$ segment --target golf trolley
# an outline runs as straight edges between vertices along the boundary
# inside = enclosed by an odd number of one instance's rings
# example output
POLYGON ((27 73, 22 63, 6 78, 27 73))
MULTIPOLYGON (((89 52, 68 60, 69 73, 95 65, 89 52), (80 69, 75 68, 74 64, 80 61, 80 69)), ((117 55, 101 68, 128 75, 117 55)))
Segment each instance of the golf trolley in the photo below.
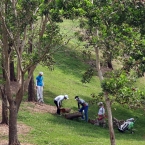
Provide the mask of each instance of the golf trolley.
POLYGON ((137 116, 134 120, 134 118, 130 118, 126 120, 123 124, 118 127, 118 131, 123 133, 128 130, 129 131, 133 134, 135 132, 133 130, 134 124, 138 118, 137 116))

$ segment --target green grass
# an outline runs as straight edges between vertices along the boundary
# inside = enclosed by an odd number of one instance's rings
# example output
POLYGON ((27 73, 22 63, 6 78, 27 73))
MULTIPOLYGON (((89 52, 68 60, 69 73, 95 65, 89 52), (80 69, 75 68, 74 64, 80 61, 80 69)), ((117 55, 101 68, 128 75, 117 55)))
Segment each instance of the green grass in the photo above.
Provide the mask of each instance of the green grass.
MULTIPOLYGON (((96 126, 90 124, 79 120, 68 120, 64 118, 61 116, 53 115, 46 113, 41 114, 27 111, 27 109, 24 110, 22 109, 21 110, 19 114, 19 121, 20 121, 31 127, 31 132, 24 137, 24 136, 20 136, 21 142, 27 142, 38 145, 40 144, 43 145, 49 145, 47 144, 56 145, 75 145, 73 144, 82 145, 87 145, 91 144, 98 145, 106 145, 110 144, 108 128, 103 128, 96 126)), ((124 134, 120 133, 115 128, 116 142, 119 145, 144 145, 145 138, 144 131, 144 126, 145 120, 144 122, 143 116, 139 116, 139 118, 136 122, 134 126, 136 130, 134 134, 130 134, 127 130, 124 134)), ((135 115, 141 115, 137 113, 139 112, 128 111, 127 113, 127 109, 119 106, 115 106, 118 108, 116 111, 113 108, 113 114, 119 115, 117 117, 121 118, 131 117, 135 115), (121 113, 125 113, 124 117, 121 113)), ((22 104, 22 108, 26 107, 22 104)))
MULTIPOLYGON (((104 128, 98 127, 80 120, 68 120, 61 116, 58 116, 47 113, 36 113, 28 110, 23 102, 26 100, 26 96, 25 96, 21 105, 20 110, 18 116, 18 121, 23 123, 31 127, 31 131, 27 134, 23 135, 19 135, 20 142, 27 142, 31 143, 35 145, 109 145, 110 143, 109 128, 104 128)), ((40 71, 44 71, 44 81, 45 85, 44 90, 44 100, 46 104, 54 105, 53 101, 56 96, 62 94, 68 94, 69 100, 63 101, 63 107, 68 107, 77 112, 77 104, 74 98, 77 95, 89 102, 91 99, 92 101, 91 94, 93 93, 98 94, 101 90, 100 83, 98 77, 94 76, 93 77, 90 83, 84 84, 81 83, 81 77, 82 75, 88 67, 83 61, 80 57, 81 56, 80 51, 78 52, 74 49, 70 48, 75 45, 76 40, 74 40, 68 45, 71 47, 64 48, 68 50, 66 52, 56 54, 54 57, 57 60, 53 71, 50 71, 47 67, 38 66, 34 73, 34 77, 36 77, 40 71)), ((125 106, 117 105, 113 105, 112 109, 113 117, 120 119, 129 119, 127 118, 138 116, 139 118, 135 123, 134 127, 136 130, 134 134, 130 134, 129 132, 121 133, 115 128, 116 144, 119 145, 145 145, 145 118, 143 110, 130 110, 125 106)), ((89 118, 95 119, 98 110, 98 106, 89 104, 89 118)), ((145 84, 143 80, 139 79, 136 85, 144 89, 145 84)), ((70 21, 66 21, 66 23, 60 24, 62 28, 69 27, 71 28, 70 21)), ((68 30, 63 30, 65 33, 68 30)))
MULTIPOLYGON (((23 142, 28 142, 37 145, 75 145, 73 144, 82 145, 106 145, 110 144, 109 132, 108 128, 101 128, 79 120, 67 120, 61 116, 57 116, 46 113, 42 114, 32 112, 28 112, 27 108, 22 104, 22 107, 19 113, 19 120, 32 128, 30 133, 24 136, 20 136, 20 140, 23 142)), ((101 90, 99 80, 95 75, 89 84, 81 84, 81 76, 87 67, 81 60, 70 56, 66 58, 65 54, 60 54, 55 56, 59 64, 56 64, 54 71, 51 71, 44 67, 38 66, 35 72, 35 78, 40 70, 44 72, 44 80, 45 84, 44 93, 44 99, 47 104, 54 105, 53 101, 54 97, 60 94, 68 94, 70 99, 63 101, 63 107, 69 107, 75 111, 77 110, 77 104, 73 97, 77 95, 89 102, 92 98, 91 97, 91 93, 98 94, 101 90)), ((120 133, 115 127, 115 131, 116 141, 117 145, 144 145, 145 139, 145 126, 144 128, 145 121, 145 117, 143 116, 144 112, 141 110, 130 110, 125 106, 117 105, 113 105, 112 109, 113 117, 120 119, 126 119, 132 117, 138 116, 140 118, 135 122, 134 129, 136 130, 134 134, 130 134, 127 130, 124 134, 120 133)), ((97 113, 98 109, 97 105, 89 105, 89 118, 95 118, 97 113)))

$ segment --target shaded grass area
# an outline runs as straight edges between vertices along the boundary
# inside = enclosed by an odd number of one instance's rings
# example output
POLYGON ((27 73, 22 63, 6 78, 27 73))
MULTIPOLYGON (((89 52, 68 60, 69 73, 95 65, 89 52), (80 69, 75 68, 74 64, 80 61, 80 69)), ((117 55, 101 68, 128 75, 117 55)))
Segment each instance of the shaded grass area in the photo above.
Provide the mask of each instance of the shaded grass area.
MULTIPOLYGON (((36 113, 30 112, 25 110, 24 112, 23 109, 19 115, 19 121, 23 122, 32 128, 30 133, 23 138, 24 139, 21 138, 22 141, 27 142, 26 141, 37 145, 41 144, 42 145, 46 145, 50 144, 55 145, 72 145, 76 144, 79 145, 87 145, 91 144, 98 145, 106 145, 110 144, 108 128, 103 128, 96 126, 93 125, 80 120, 68 120, 63 117, 64 116, 59 116, 45 113, 43 114, 36 113)), ((138 121, 135 124, 135 128, 138 128, 137 129, 134 134, 130 134, 127 130, 125 133, 121 133, 116 130, 118 129, 115 129, 116 139, 117 144, 120 145, 125 145, 123 144, 130 145, 138 145, 136 144, 144 145, 145 138, 144 134, 144 130, 142 130, 140 124, 138 123, 145 123, 145 121, 140 117, 138 121)), ((115 112, 113 113, 117 115, 119 111, 115 112)), ((132 116, 133 112, 130 112, 129 115, 132 116)), ((122 109, 122 113, 126 110, 125 107, 123 111, 122 109)), ((119 107, 120 113, 121 111, 121 107, 119 107)))

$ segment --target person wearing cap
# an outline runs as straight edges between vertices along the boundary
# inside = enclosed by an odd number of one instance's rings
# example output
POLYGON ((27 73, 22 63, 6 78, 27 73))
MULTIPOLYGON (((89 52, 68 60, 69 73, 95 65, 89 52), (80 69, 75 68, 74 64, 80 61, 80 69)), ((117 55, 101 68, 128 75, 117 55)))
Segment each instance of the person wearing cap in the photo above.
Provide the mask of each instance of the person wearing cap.
POLYGON ((56 105, 57 109, 57 114, 60 115, 60 109, 62 105, 62 101, 70 98, 68 98, 68 95, 67 95, 60 95, 56 97, 55 96, 54 103, 56 105))
POLYGON ((98 104, 99 108, 98 115, 98 120, 100 120, 104 119, 105 115, 105 111, 104 107, 103 102, 99 102, 98 104))
POLYGON ((105 118, 106 117, 105 114, 105 109, 103 103, 104 102, 99 102, 98 105, 99 106, 98 115, 97 119, 95 121, 95 125, 103 125, 103 127, 104 127, 106 123, 105 118))
POLYGON ((37 101, 40 103, 44 103, 43 96, 43 89, 44 85, 43 78, 43 72, 39 72, 39 74, 36 78, 36 82, 37 96, 37 101))
MULTIPOLYGON (((88 122, 88 103, 84 101, 84 100, 79 98, 79 96, 75 96, 75 100, 78 102, 78 106, 79 112, 83 113, 84 110, 85 120, 86 121, 88 122), (80 109, 80 104, 82 106, 80 109)), ((84 118, 82 115, 82 120, 84 120, 84 118)))
POLYGON ((97 118, 93 120, 89 119, 88 123, 89 122, 90 123, 98 126, 101 125, 102 125, 104 128, 106 124, 105 117, 106 117, 105 114, 105 109, 103 103, 104 102, 99 102, 98 104, 99 108, 97 118))

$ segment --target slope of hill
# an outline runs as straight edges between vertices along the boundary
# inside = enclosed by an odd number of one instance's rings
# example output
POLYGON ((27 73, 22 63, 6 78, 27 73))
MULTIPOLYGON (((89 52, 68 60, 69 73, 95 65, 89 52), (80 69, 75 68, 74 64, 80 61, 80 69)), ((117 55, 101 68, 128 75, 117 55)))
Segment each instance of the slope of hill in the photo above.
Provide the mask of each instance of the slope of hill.
MULTIPOLYGON (((71 49, 75 48, 76 40, 69 43, 65 51, 57 53, 54 57, 56 61, 53 72, 46 67, 39 65, 35 71, 34 76, 35 78, 41 70, 44 72, 44 81, 45 85, 44 90, 44 97, 45 105, 39 105, 34 103, 30 103, 26 102, 26 96, 25 96, 21 105, 20 110, 18 116, 18 124, 21 123, 25 125, 26 127, 31 128, 27 133, 23 134, 19 134, 19 138, 22 143, 28 143, 32 145, 109 145, 110 141, 108 128, 103 128, 90 124, 78 119, 72 120, 67 120, 62 116, 58 116, 51 113, 56 109, 53 101, 55 96, 62 94, 68 94, 69 100, 63 101, 63 107, 71 108, 72 111, 77 111, 77 104, 74 98, 77 94, 79 96, 88 102, 93 99, 90 94, 98 94, 101 90, 100 83, 98 78, 95 74, 89 83, 85 84, 81 82, 82 75, 86 70, 89 66, 81 58, 81 53, 80 49, 71 49)), ((128 118, 137 116, 140 118, 135 122, 134 129, 136 129, 134 134, 130 134, 128 131, 123 134, 119 132, 115 127, 116 143, 118 145, 145 145, 145 118, 143 110, 129 110, 127 106, 113 105, 112 107, 113 117, 120 119, 128 119, 128 118)), ((98 108, 96 104, 89 104, 89 118, 95 118, 97 114, 98 108)), ((7 140, 7 134, 0 136, 0 144, 1 145, 5 145, 1 143, 2 140, 7 140)), ((63 27, 68 26, 72 26, 71 21, 66 21, 66 23, 62 23, 63 27)), ((22 129, 25 130, 25 128, 22 129)))

